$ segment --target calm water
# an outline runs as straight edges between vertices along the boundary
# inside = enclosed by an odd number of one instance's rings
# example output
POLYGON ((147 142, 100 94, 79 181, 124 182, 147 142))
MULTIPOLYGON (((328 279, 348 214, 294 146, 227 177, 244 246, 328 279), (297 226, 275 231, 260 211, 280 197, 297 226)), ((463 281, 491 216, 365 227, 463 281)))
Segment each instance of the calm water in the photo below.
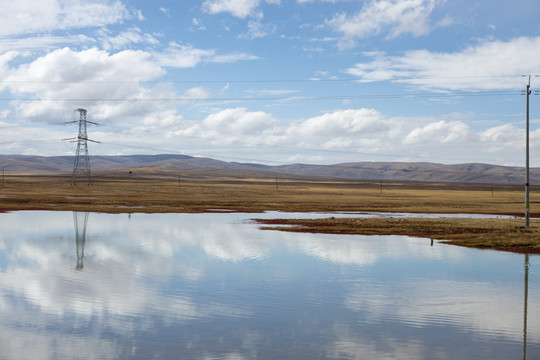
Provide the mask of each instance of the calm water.
POLYGON ((540 257, 530 256, 527 268, 525 255, 465 249, 413 238, 315 235, 262 231, 246 220, 252 217, 284 217, 288 214, 191 214, 117 215, 62 212, 14 212, 0 215, 2 230, 0 234, 0 359, 379 359, 524 359, 540 359, 540 257))

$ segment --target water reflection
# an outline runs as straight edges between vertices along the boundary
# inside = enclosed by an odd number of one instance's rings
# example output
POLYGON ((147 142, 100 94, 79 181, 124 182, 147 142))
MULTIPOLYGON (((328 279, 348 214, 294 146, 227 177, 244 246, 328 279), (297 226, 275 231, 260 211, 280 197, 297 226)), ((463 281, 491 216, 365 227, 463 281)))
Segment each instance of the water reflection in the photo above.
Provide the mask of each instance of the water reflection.
POLYGON ((265 359, 355 359, 359 358, 446 359, 478 358, 501 359, 521 357, 532 359, 540 357, 540 286, 537 256, 526 257, 524 279, 522 255, 464 249, 412 238, 311 235, 261 231, 245 221, 250 216, 242 214, 133 214, 130 220, 126 215, 91 214, 79 213, 20 212, 1 215, 3 231, 0 236, 0 348, 5 359, 82 358, 265 359))
POLYGON ((80 213, 82 212, 73 212, 74 225, 75 229, 76 250, 77 256, 77 261, 76 270, 82 270, 84 266, 84 248, 86 240, 86 232, 88 220, 89 212, 80 213))
POLYGON ((523 319, 524 317, 523 324, 523 358, 524 360, 528 357, 526 355, 527 353, 527 330, 528 308, 528 285, 529 265, 530 267, 529 259, 529 255, 525 253, 524 258, 524 306, 523 319))

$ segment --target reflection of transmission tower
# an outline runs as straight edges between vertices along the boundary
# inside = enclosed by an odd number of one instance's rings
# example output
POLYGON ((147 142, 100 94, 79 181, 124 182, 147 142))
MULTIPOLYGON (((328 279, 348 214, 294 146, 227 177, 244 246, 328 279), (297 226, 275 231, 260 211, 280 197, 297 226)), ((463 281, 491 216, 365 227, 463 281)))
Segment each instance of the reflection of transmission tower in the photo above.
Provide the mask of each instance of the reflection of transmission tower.
MULTIPOLYGON (((81 176, 86 177, 87 183, 89 185, 91 184, 90 165, 89 158, 87 141, 98 142, 88 139, 87 132, 87 123, 98 125, 93 122, 87 121, 86 116, 86 109, 79 108, 74 111, 79 111, 80 117, 78 122, 79 124, 79 131, 77 139, 77 147, 75 160, 73 169, 73 173, 71 182, 72 186, 76 184, 77 178, 81 176)), ((76 121, 70 122, 75 123, 76 121)))
POLYGON ((74 211, 73 214, 75 230, 76 240, 76 247, 77 259, 76 270, 82 270, 84 265, 83 263, 84 257, 84 250, 86 238, 86 232, 89 213, 87 212, 83 213, 74 211))

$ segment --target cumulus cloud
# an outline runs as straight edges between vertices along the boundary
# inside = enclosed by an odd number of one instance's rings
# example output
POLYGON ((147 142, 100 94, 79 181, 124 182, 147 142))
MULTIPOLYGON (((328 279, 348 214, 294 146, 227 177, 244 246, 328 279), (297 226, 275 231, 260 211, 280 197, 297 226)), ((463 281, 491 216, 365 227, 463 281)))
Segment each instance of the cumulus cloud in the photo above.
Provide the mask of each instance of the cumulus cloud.
MULTIPOLYGON (((139 83, 157 79, 165 74, 164 69, 153 62, 149 53, 141 51, 126 50, 112 54, 95 48, 82 51, 76 51, 69 48, 62 48, 49 53, 31 62, 6 70, 4 80, 8 90, 15 95, 13 104, 20 116, 42 122, 61 122, 71 115, 65 109, 72 109, 75 105, 100 109, 92 114, 102 119, 119 113, 121 108, 127 108, 126 103, 106 102, 110 100, 141 100, 149 98, 171 97, 170 89, 164 89, 162 85, 154 88, 146 88, 139 83)), ((139 115, 143 117, 150 112, 155 111, 156 103, 149 104, 137 104, 139 115)))
POLYGON ((181 130, 175 131, 174 136, 186 136, 209 140, 214 144, 220 145, 240 142, 247 146, 251 146, 267 142, 271 136, 276 130, 274 126, 277 120, 272 117, 272 115, 261 111, 250 112, 245 108, 231 108, 213 112, 200 122, 197 122, 181 130))
POLYGON ((131 14, 122 2, 114 0, 98 0, 94 1, 74 0, 50 0, 46 1, 24 0, 6 1, 2 3, 2 26, 0 30, 0 36, 9 36, 56 30, 65 30, 88 27, 101 27, 106 25, 118 23, 125 19, 130 18, 138 14, 131 14))
POLYGON ((233 133, 248 134, 259 133, 270 126, 276 121, 271 116, 271 115, 261 111, 249 112, 244 108, 237 108, 233 109, 227 109, 210 115, 202 122, 207 126, 220 132, 233 133))
MULTIPOLYGON (((525 138, 525 131, 523 128, 519 128, 513 124, 504 124, 504 125, 492 127, 480 132, 479 136, 482 142, 486 145, 489 152, 496 152, 505 151, 505 149, 521 149, 524 145, 523 139, 525 138)), ((539 129, 530 132, 530 140, 531 144, 538 144, 538 140, 540 139, 540 131, 539 129)))
POLYGON ((382 115, 377 111, 373 109, 352 109, 337 111, 308 119, 295 126, 288 129, 288 133, 293 133, 307 137, 315 136, 322 137, 347 136, 355 136, 358 134, 372 134, 388 130, 382 115))
POLYGON ((347 73, 358 77, 363 81, 374 81, 389 80, 401 82, 429 89, 456 90, 504 90, 522 88, 525 83, 520 74, 536 74, 538 67, 538 59, 540 55, 540 37, 519 37, 508 41, 492 40, 484 40, 473 46, 451 53, 435 52, 427 50, 414 50, 405 52, 403 56, 388 56, 380 52, 364 53, 371 61, 359 63, 348 69, 347 73))
POLYGON ((353 16, 343 13, 335 15, 332 19, 327 20, 327 25, 334 29, 334 30, 343 34, 343 38, 339 44, 341 48, 346 48, 355 46, 357 39, 361 39, 377 35, 383 32, 387 33, 387 38, 394 38, 408 33, 414 36, 419 36, 427 34, 430 30, 429 17, 431 13, 437 4, 437 0, 374 0, 365 2, 361 10, 353 16))
POLYGON ((77 51, 66 47, 49 53, 27 64, 23 64, 9 73, 4 81, 24 81, 18 85, 10 87, 12 91, 19 93, 45 93, 42 95, 49 95, 46 91, 65 91, 62 86, 55 89, 47 82, 59 82, 63 83, 78 82, 123 82, 127 81, 134 82, 152 80, 165 74, 164 70, 150 60, 151 54, 138 50, 128 50, 112 53, 94 48, 81 51, 77 51))
MULTIPOLYGON (((292 120, 287 123, 267 112, 259 111, 251 111, 245 108, 229 108, 214 111, 201 121, 183 119, 178 129, 171 133, 171 139, 198 139, 210 144, 212 148, 217 149, 226 146, 233 146, 239 151, 249 152, 249 159, 289 162, 308 162, 313 161, 326 163, 350 161, 392 159, 396 161, 415 161, 462 162, 464 157, 470 161, 494 163, 508 163, 508 153, 523 151, 523 131, 512 125, 473 128, 468 125, 469 117, 464 114, 452 114, 433 117, 390 117, 375 109, 364 108, 329 111, 320 115, 303 119, 292 120)), ((531 142, 533 147, 540 143, 540 131, 531 134, 531 142)))
POLYGON ((55 50, 32 61, 11 67, 20 53, 13 51, 0 55, 0 74, 3 78, 1 90, 6 90, 13 94, 12 106, 20 116, 42 122, 58 123, 69 119, 70 113, 65 110, 81 106, 89 109, 96 120, 109 120, 132 116, 146 123, 153 123, 155 118, 168 114, 166 123, 173 122, 170 109, 175 107, 174 101, 188 101, 204 99, 209 96, 208 90, 198 86, 185 90, 185 94, 179 94, 170 83, 147 84, 162 78, 166 73, 165 67, 193 67, 202 62, 225 63, 253 59, 248 54, 218 54, 213 50, 196 49, 189 46, 177 46, 164 53, 152 53, 140 50, 127 50, 111 52, 94 48, 78 51, 67 47, 55 50))
POLYGON ((436 144, 440 142, 442 144, 456 141, 463 142, 467 140, 471 140, 469 137, 471 136, 469 127, 464 123, 460 121, 453 121, 449 122, 443 120, 431 123, 423 127, 416 128, 407 135, 403 141, 404 144, 422 144, 424 145, 432 143, 436 144))
POLYGON ((391 121, 374 109, 353 109, 331 112, 311 118, 299 120, 290 125, 282 125, 271 114, 260 111, 249 111, 244 108, 230 108, 217 111, 207 116, 203 121, 177 133, 177 135, 198 136, 217 142, 241 142, 250 146, 261 145, 270 145, 318 147, 322 145, 326 148, 345 148, 361 143, 373 145, 381 137, 393 138, 397 135, 391 127, 391 121))
MULTIPOLYGON (((149 85, 165 75, 165 62, 157 61, 159 54, 132 50, 113 52, 95 49, 77 51, 66 47, 53 51, 30 62, 21 64, 16 51, 0 54, 0 74, 3 78, 3 89, 14 94, 10 117, 16 116, 31 121, 56 123, 71 120, 73 107, 87 107, 92 120, 97 122, 126 124, 126 137, 136 139, 138 146, 159 147, 163 149, 177 149, 179 138, 190 138, 190 144, 199 149, 220 149, 231 144, 243 151, 260 150, 261 154, 253 157, 261 161, 285 159, 279 153, 287 153, 287 159, 294 157, 299 161, 314 158, 305 151, 314 149, 321 150, 318 161, 327 162, 333 157, 323 151, 345 151, 351 154, 348 158, 361 160, 353 154, 391 154, 395 160, 429 147, 443 154, 453 153, 460 158, 459 150, 479 157, 490 152, 489 162, 496 162, 495 156, 503 156, 510 149, 521 151, 523 132, 511 125, 472 130, 467 124, 467 119, 436 117, 391 117, 374 108, 355 108, 327 111, 316 116, 285 121, 265 111, 254 111, 245 107, 239 107, 205 110, 206 115, 199 117, 178 112, 177 103, 187 104, 191 101, 210 98, 211 91, 198 85, 178 92, 173 84, 164 83, 149 85), (156 133, 150 136, 146 132, 150 130, 156 133), (271 154, 266 150, 272 146, 271 154)), ((177 46, 179 63, 184 50, 184 66, 190 66, 209 61, 218 62, 219 55, 214 51, 177 46)), ((5 127, 0 125, 9 139, 28 139, 43 138, 37 129, 31 132, 20 128, 7 128, 11 125, 7 122, 5 127)), ((101 131, 96 139, 105 142, 117 142, 118 133, 101 131)), ((55 131, 44 132, 47 137, 66 138, 55 131)), ((273 94, 288 93, 293 90, 261 90, 273 94)), ((24 145, 22 153, 42 152, 24 145)), ((540 138, 540 132, 531 137, 534 146, 540 138)), ((430 159, 438 158, 430 152, 430 159)), ((17 152, 15 148, 6 152, 17 152)))

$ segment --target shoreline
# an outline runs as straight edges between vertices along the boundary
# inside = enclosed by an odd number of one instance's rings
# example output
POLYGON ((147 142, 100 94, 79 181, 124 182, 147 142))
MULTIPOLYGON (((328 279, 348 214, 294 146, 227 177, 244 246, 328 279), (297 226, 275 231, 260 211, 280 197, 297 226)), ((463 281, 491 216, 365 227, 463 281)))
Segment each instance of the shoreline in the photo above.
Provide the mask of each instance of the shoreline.
POLYGON ((399 235, 431 239, 447 244, 480 249, 488 249, 526 254, 540 254, 540 221, 536 218, 535 225, 527 229, 523 226, 524 219, 476 218, 426 218, 416 217, 394 218, 330 218, 323 219, 253 219, 253 221, 261 225, 260 230, 271 230, 295 232, 317 233, 347 235, 399 235))
POLYGON ((333 218, 314 220, 274 219, 274 224, 268 223, 262 229, 271 229, 273 225, 292 225, 296 227, 273 229, 286 231, 320 232, 337 234, 400 235, 430 238, 461 246, 540 254, 540 211, 540 194, 531 192, 531 229, 524 229, 523 213, 524 208, 523 191, 516 187, 486 188, 485 184, 456 184, 387 182, 382 189, 378 184, 364 182, 325 180, 315 178, 293 179, 280 179, 279 188, 273 179, 214 176, 210 173, 201 178, 182 178, 181 182, 177 172, 144 174, 139 170, 134 178, 112 174, 99 176, 91 185, 70 185, 68 178, 59 176, 41 176, 9 175, 0 187, 0 212, 33 210, 38 211, 74 211, 112 213, 205 213, 240 212, 254 214, 268 211, 328 213, 333 218), (519 219, 483 219, 454 217, 418 218, 413 214, 472 214, 513 217, 518 215, 519 219), (339 218, 339 213, 363 213, 390 214, 383 218, 339 218), (392 213, 407 213, 407 218, 390 218, 392 213))

